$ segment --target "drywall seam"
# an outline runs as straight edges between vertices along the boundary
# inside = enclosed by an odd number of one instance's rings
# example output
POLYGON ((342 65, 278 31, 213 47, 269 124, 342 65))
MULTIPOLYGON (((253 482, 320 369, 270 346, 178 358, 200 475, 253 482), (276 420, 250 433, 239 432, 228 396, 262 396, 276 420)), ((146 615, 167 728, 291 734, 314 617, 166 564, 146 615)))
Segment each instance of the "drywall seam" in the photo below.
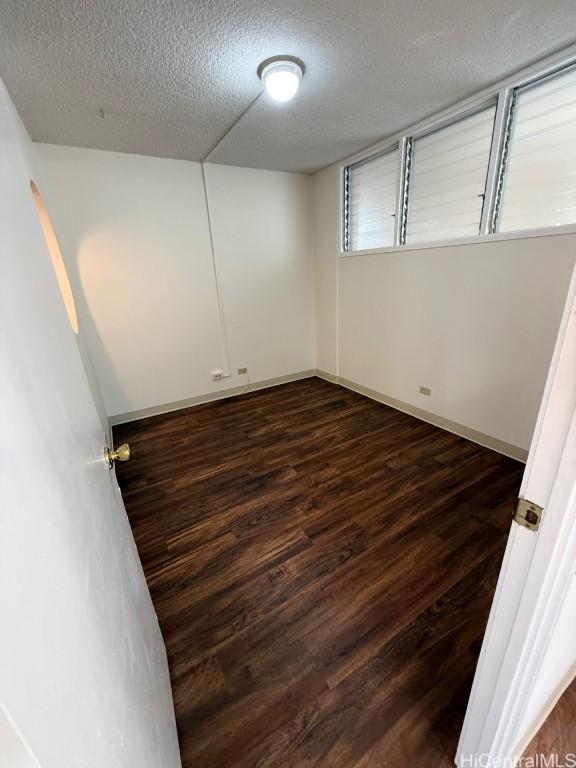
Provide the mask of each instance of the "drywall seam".
POLYGON ((466 426, 391 397, 339 376, 335 376, 317 369, 316 375, 321 378, 333 383, 338 384, 377 401, 438 427, 483 446, 524 463, 526 462, 528 454, 526 450, 466 426))
POLYGON ((317 376, 316 368, 304 371, 286 375, 242 386, 225 389, 218 392, 201 395, 174 402, 133 411, 127 413, 109 416, 110 428, 121 424, 171 412, 218 400, 220 400, 258 390, 265 389, 287 383, 317 376))

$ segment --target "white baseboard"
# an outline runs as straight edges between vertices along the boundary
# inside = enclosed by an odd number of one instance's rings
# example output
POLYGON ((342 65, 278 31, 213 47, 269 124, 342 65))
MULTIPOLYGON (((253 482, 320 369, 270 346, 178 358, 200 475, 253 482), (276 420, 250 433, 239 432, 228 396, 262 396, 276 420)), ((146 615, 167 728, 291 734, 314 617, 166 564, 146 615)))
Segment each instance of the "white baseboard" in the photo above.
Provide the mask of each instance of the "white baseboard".
POLYGON ((316 376, 332 383, 337 384, 403 412, 495 451, 525 463, 529 452, 524 449, 440 416, 363 386, 347 379, 316 369, 316 376))
POLYGON ((526 461, 528 452, 524 449, 422 409, 363 386, 354 382, 318 369, 309 370, 270 379, 243 386, 235 387, 170 403, 116 415, 109 417, 110 427, 207 403, 316 376, 332 383, 339 385, 448 431, 522 462, 526 461))
POLYGON ((318 372, 314 369, 309 370, 270 379, 241 386, 220 390, 216 392, 197 396, 178 401, 115 415, 109 417, 110 427, 122 424, 195 406, 275 386, 316 376, 318 372))

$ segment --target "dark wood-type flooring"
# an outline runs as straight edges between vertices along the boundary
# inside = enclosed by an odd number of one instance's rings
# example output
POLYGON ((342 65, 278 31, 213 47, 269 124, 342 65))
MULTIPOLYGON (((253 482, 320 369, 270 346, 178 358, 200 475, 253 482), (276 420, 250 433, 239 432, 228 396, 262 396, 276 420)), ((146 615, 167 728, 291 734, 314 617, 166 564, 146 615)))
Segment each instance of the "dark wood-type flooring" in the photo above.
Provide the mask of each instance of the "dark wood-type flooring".
POLYGON ((338 386, 313 378, 117 427, 114 442, 129 441, 134 457, 117 471, 134 534, 167 647, 184 768, 394 768, 451 766, 523 468, 521 464, 338 386))

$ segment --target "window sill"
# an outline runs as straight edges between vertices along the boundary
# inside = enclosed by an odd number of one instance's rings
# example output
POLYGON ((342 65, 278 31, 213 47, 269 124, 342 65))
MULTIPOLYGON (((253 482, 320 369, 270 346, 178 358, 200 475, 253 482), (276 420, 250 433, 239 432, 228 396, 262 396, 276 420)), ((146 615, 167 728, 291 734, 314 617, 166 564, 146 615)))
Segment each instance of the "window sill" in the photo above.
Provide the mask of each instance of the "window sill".
POLYGON ((471 245, 510 240, 523 239, 538 237, 547 237, 557 235, 563 235, 576 234, 576 224, 539 228, 487 235, 481 235, 471 237, 404 245, 383 247, 353 251, 339 251, 336 255, 340 258, 345 258, 368 255, 433 249, 467 245, 471 245))

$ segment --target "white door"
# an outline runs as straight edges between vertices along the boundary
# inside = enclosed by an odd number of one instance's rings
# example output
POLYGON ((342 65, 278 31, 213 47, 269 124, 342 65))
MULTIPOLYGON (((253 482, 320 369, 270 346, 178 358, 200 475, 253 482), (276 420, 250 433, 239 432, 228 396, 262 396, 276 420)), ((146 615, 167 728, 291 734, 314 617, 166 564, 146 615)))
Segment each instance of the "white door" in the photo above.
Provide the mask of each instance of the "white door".
MULTIPOLYGON (((519 496, 543 508, 539 530, 530 530, 515 521, 512 525, 472 690, 456 759, 459 767, 513 766, 576 673, 576 271, 572 278, 519 496)), ((529 300, 513 311, 533 311, 529 300)), ((570 764, 562 754, 553 765, 570 764)))
MULTIPOLYGON (((0 81, 0 462, 0 714, 42 768, 176 768, 180 763, 165 649, 115 477, 103 461, 103 434, 41 230, 30 187, 33 176, 33 147, 0 81)), ((0 766, 7 759, 0 742, 0 766)))

